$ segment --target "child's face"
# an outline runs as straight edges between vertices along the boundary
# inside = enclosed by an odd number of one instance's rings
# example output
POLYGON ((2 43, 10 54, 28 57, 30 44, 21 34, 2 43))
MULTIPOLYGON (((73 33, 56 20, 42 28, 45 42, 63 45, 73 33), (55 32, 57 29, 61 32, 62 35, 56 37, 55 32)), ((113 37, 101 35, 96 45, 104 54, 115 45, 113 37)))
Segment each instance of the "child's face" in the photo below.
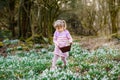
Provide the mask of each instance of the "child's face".
POLYGON ((60 32, 64 31, 64 27, 59 26, 55 29, 60 32))

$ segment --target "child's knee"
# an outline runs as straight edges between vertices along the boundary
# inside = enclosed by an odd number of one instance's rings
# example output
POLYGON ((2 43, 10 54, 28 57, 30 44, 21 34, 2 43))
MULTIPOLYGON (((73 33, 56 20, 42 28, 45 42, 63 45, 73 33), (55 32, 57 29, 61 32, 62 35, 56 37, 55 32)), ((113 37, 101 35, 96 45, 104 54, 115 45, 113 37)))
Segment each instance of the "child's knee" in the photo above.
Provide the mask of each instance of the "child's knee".
POLYGON ((66 61, 66 58, 65 57, 61 57, 62 60, 65 61, 66 61))

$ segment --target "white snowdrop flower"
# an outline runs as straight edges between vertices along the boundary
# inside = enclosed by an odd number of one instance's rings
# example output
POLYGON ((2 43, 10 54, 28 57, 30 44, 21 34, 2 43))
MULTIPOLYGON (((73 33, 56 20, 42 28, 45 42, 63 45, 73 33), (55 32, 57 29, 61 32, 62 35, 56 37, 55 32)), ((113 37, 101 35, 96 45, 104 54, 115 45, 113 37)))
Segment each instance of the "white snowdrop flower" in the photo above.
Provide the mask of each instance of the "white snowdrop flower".
POLYGON ((109 80, 109 79, 106 75, 100 80, 109 80))

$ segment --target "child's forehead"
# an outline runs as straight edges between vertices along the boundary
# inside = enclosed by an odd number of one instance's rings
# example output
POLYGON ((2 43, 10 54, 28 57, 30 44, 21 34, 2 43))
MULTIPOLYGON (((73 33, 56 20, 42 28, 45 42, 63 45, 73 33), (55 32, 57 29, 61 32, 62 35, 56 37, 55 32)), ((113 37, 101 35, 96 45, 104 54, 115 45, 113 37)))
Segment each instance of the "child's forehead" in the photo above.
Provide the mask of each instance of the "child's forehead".
POLYGON ((56 28, 64 27, 62 25, 56 25, 56 28))

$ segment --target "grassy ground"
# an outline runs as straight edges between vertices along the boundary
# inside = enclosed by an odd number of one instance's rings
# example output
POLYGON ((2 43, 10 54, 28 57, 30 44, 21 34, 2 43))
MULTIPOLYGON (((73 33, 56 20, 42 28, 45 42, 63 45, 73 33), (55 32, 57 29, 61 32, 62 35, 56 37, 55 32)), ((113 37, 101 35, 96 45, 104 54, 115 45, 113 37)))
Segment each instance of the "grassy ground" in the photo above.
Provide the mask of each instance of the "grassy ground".
MULTIPOLYGON (((44 45, 36 44, 25 44, 18 41, 20 40, 7 40, 3 42, 5 43, 3 44, 8 45, 7 50, 7 57, 3 58, 5 57, 0 56, 0 79, 3 80, 119 80, 120 78, 120 53, 119 49, 113 49, 108 46, 100 46, 94 50, 92 46, 88 51, 88 43, 92 43, 90 44, 92 45, 97 42, 98 45, 98 40, 101 40, 102 43, 102 41, 101 38, 97 38, 97 40, 92 37, 93 38, 90 37, 89 39, 86 37, 81 38, 77 37, 75 38, 74 36, 74 42, 72 46, 71 50, 69 53, 68 63, 66 68, 64 68, 62 67, 63 63, 60 58, 57 62, 57 69, 53 71, 50 70, 53 54, 54 45, 46 45, 48 46, 44 48, 44 45), (87 44, 87 46, 84 45, 87 44)), ((106 40, 106 42, 103 41, 104 44, 109 41, 106 40)))

